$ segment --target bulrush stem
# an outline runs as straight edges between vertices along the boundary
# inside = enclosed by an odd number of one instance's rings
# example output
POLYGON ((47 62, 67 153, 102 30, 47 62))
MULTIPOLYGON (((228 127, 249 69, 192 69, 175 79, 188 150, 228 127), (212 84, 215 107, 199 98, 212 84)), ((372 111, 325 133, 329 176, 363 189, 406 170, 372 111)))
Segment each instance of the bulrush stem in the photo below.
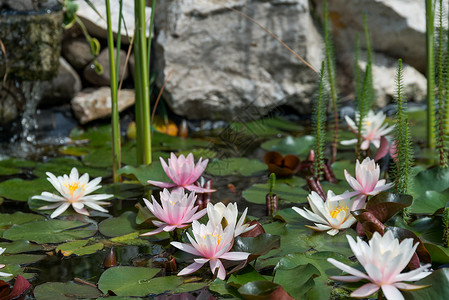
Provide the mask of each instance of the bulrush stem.
MULTIPOLYGON (((113 178, 114 182, 120 182, 120 177, 117 173, 117 170, 120 169, 121 163, 121 153, 120 130, 119 116, 118 105, 118 76, 117 76, 119 67, 117 62, 117 68, 114 59, 114 42, 111 23, 110 2, 109 0, 106 0, 107 26, 108 30, 108 34, 107 38, 108 42, 109 62, 110 66, 110 77, 111 99, 111 107, 112 111, 111 114, 112 136, 112 146, 113 164, 112 168, 113 172, 113 178)), ((117 59, 119 62, 119 49, 117 49, 117 59)), ((120 45, 120 39, 118 39, 117 45, 120 45)), ((120 31, 119 34, 120 37, 120 31)))
POLYGON ((445 207, 443 213, 443 227, 444 225, 443 232, 443 246, 447 248, 449 247, 449 208, 447 207, 445 207))
POLYGON ((435 149, 435 126, 434 128, 435 120, 434 85, 434 66, 435 68, 434 59, 434 13, 432 0, 425 0, 426 10, 426 66, 427 88, 427 146, 431 149, 435 149))

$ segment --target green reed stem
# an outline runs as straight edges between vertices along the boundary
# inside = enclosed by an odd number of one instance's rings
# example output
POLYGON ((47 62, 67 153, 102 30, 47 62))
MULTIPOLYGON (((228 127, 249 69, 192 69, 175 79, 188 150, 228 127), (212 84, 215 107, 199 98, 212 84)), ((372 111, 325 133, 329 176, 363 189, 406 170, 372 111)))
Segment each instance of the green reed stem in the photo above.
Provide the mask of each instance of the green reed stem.
POLYGON ((105 0, 106 2, 107 23, 108 31, 108 37, 107 35, 109 56, 110 72, 111 98, 111 104, 112 112, 111 116, 112 132, 112 146, 113 164, 112 168, 113 172, 113 178, 114 182, 119 182, 121 177, 117 174, 117 170, 120 168, 121 162, 120 135, 120 128, 118 106, 118 75, 118 65, 116 69, 114 58, 114 41, 112 31, 111 21, 110 2, 109 0, 105 0))
POLYGON ((151 151, 151 132, 150 109, 149 77, 148 66, 149 64, 147 54, 146 34, 145 11, 145 0, 135 0, 135 12, 136 26, 134 51, 135 55, 135 77, 136 99, 136 117, 138 157, 137 158, 138 164, 150 164, 152 160, 151 151))
POLYGON ((429 149, 435 149, 436 138, 435 133, 435 124, 434 83, 434 70, 435 66, 434 61, 434 12, 432 0, 426 0, 426 65, 427 87, 427 144, 429 149))

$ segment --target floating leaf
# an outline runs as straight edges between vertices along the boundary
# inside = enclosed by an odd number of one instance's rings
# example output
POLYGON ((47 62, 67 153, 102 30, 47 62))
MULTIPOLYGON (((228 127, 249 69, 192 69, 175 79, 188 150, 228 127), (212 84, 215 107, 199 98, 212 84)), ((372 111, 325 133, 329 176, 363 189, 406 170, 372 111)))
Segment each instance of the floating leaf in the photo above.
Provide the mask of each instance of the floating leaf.
POLYGON ((47 282, 34 288, 34 295, 37 300, 70 300, 83 298, 84 299, 91 299, 96 298, 101 296, 101 292, 93 286, 71 282, 61 283, 63 282, 47 282))
POLYGON ((228 158, 219 160, 217 159, 212 160, 208 165, 206 169, 206 173, 216 176, 226 176, 235 175, 252 176, 258 173, 268 170, 267 166, 263 163, 258 160, 254 159, 250 160, 246 158, 241 157, 239 158, 228 158))
POLYGON ((44 178, 40 178, 32 180, 25 180, 17 178, 13 178, 0 183, 0 196, 11 200, 22 201, 27 201, 32 196, 41 194, 43 191, 54 190, 50 183, 44 178))
POLYGON ((45 217, 40 215, 18 212, 16 212, 12 214, 0 214, 0 232, 2 235, 4 231, 8 229, 12 226, 16 224, 18 225, 27 223, 32 222, 45 220, 45 217))
POLYGON ((435 244, 429 243, 424 243, 425 248, 426 248, 430 255, 433 263, 445 264, 449 263, 449 248, 446 248, 435 244))
POLYGON ((73 254, 79 256, 91 254, 103 249, 104 246, 103 243, 95 243, 90 245, 86 245, 90 242, 87 240, 76 240, 78 241, 73 241, 65 243, 60 245, 56 248, 56 252, 60 252, 65 256, 69 256, 73 254))
POLYGON ((421 195, 414 199, 413 203, 410 207, 409 212, 417 214, 432 214, 439 209, 445 207, 449 199, 449 190, 442 192, 430 191, 426 191, 421 195))
POLYGON ((281 286, 273 282, 269 281, 254 281, 246 284, 239 288, 238 291, 243 297, 244 299, 259 300, 264 300, 277 299, 288 300, 293 298, 289 296, 281 286))
POLYGON ((22 240, 16 240, 18 241, 8 242, 0 242, 0 247, 2 248, 6 248, 6 249, 4 253, 7 254, 14 254, 26 252, 31 252, 43 250, 43 246, 35 244, 28 242, 30 241, 22 240))
POLYGON ((424 194, 427 191, 431 191, 442 192, 449 188, 449 168, 434 167, 434 168, 429 169, 419 172, 413 179, 413 191, 416 196, 424 194))
POLYGON ((412 204, 413 198, 409 195, 405 195, 397 194, 386 192, 382 192, 372 197, 367 203, 366 209, 374 214, 381 222, 385 222, 390 219, 393 215, 412 204))
POLYGON ((15 174, 20 173, 20 169, 8 167, 5 167, 0 165, 0 175, 11 175, 15 174))
POLYGON ((165 173, 160 162, 161 161, 155 161, 149 165, 142 165, 138 167, 126 166, 116 172, 120 175, 132 175, 143 185, 148 185, 147 181, 150 180, 160 181, 167 182, 172 182, 165 173))
POLYGON ((61 176, 65 174, 69 174, 73 167, 76 167, 78 170, 80 175, 87 173, 89 174, 90 178, 101 177, 105 177, 111 175, 111 171, 104 168, 100 168, 90 167, 84 165, 78 160, 74 158, 68 157, 59 157, 48 161, 48 162, 38 164, 33 172, 38 177, 46 178, 46 172, 50 172, 57 176, 61 176))
POLYGON ((301 265, 291 268, 285 269, 281 267, 276 269, 276 273, 274 278, 274 282, 282 285, 285 290, 292 296, 296 299, 305 299, 307 292, 313 288, 315 284, 313 278, 317 277, 321 275, 320 271, 312 264, 304 264, 306 265, 301 265), (298 274, 302 274, 299 277, 298 274))
POLYGON ((168 150, 176 151, 187 150, 193 148, 210 146, 210 143, 205 141, 188 138, 175 137, 167 135, 154 131, 152 138, 152 146, 153 150, 159 151, 163 150, 167 151, 168 150))
POLYGON ((3 268, 2 267, 1 272, 12 274, 13 276, 6 277, 2 277, 2 279, 0 280, 8 281, 12 279, 18 275, 20 275, 27 279, 31 279, 32 278, 37 274, 33 273, 24 273, 24 268, 17 264, 8 264, 3 268))
POLYGON ((265 254, 272 249, 280 247, 280 237, 266 233, 262 233, 256 237, 236 237, 234 243, 234 247, 235 251, 238 251, 251 253, 251 255, 258 256, 265 254))
POLYGON ((86 227, 87 224, 77 221, 55 220, 46 220, 19 225, 15 225, 4 232, 3 237, 10 240, 27 240, 39 243, 57 243, 89 237, 95 234, 97 230, 86 227))
POLYGON ((108 237, 116 237, 128 234, 136 231, 136 213, 129 211, 125 212, 119 217, 110 218, 103 221, 99 224, 99 232, 108 237))
POLYGON ((449 293, 449 268, 444 268, 442 269, 435 270, 432 274, 421 280, 413 283, 417 285, 430 285, 430 287, 420 290, 413 291, 409 292, 403 291, 401 292, 404 296, 406 300, 424 300, 445 299, 449 293))
POLYGON ((332 169, 337 179, 346 181, 345 180, 344 170, 346 170, 351 173, 352 173, 355 168, 355 162, 350 160, 344 160, 342 161, 337 161, 332 164, 332 169))
POLYGON ((0 161, 0 167, 9 168, 34 168, 37 164, 37 162, 33 161, 26 160, 15 158, 9 158, 11 159, 1 160, 0 161))
POLYGON ((284 155, 293 154, 298 156, 302 156, 307 155, 312 148, 315 140, 313 136, 306 136, 308 135, 300 137, 293 137, 289 136, 285 138, 279 139, 279 138, 267 141, 262 144, 261 148, 267 151, 276 151, 284 155))
MULTIPOLYGON (((293 186, 283 183, 276 183, 272 192, 277 195, 280 204, 289 203, 302 203, 307 202, 307 198, 308 192, 302 188, 293 186)), ((269 193, 270 187, 269 182, 264 184, 255 184, 253 185, 242 193, 243 198, 250 202, 260 204, 265 204, 266 202, 265 196, 269 193)))
POLYGON ((123 266, 121 267, 115 267, 107 269, 100 277, 98 285, 101 291, 107 293, 109 290, 113 292, 118 296, 133 296, 142 297, 151 294, 159 294, 169 290, 173 290, 183 282, 182 277, 173 276, 153 278, 161 269, 138 267, 129 267, 123 266))
POLYGON ((46 255, 23 254, 22 254, 17 254, 13 255, 1 255, 0 258, 0 264, 29 264, 34 263, 43 259, 46 258, 46 255))
POLYGON ((240 270, 236 273, 232 274, 227 281, 227 284, 234 287, 238 288, 245 284, 249 282, 256 281, 261 281, 266 280, 261 274, 254 269, 255 268, 247 264, 247 266, 240 270))

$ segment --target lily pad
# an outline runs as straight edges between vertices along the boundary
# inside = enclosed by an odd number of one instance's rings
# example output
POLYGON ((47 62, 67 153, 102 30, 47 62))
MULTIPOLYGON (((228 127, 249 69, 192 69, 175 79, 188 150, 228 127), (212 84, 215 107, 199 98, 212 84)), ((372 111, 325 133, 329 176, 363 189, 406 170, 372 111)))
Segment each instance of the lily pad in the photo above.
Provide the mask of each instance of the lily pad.
MULTIPOLYGON (((277 196, 280 204, 291 203, 302 203, 307 202, 307 198, 308 192, 302 188, 293 186, 283 183, 276 183, 273 191, 277 196)), ((269 193, 270 186, 268 182, 264 184, 255 184, 253 185, 242 193, 243 198, 250 202, 260 204, 265 204, 266 200, 265 196, 269 193)))
POLYGON ((254 269, 254 267, 248 265, 242 269, 237 272, 239 273, 232 274, 227 281, 227 284, 236 288, 238 288, 245 284, 249 282, 256 281, 260 281, 267 280, 261 274, 254 269))
POLYGON ((449 263, 449 249, 432 243, 424 243, 424 245, 427 250, 430 254, 433 263, 445 264, 449 263))
POLYGON ((186 150, 199 147, 206 147, 210 146, 210 143, 205 141, 188 138, 172 137, 174 136, 167 135, 154 131, 152 138, 152 144, 153 150, 159 151, 163 150, 165 151, 170 150, 175 151, 186 150))
POLYGON ((1 160, 0 161, 0 167, 9 168, 34 168, 38 162, 26 160, 15 158, 9 158, 11 159, 1 160))
POLYGON ((267 165, 255 159, 250 160, 246 158, 241 157, 237 158, 228 158, 219 160, 217 159, 210 161, 206 169, 206 173, 216 176, 228 176, 233 175, 252 176, 261 172, 268 170, 267 165))
POLYGON ((99 224, 99 232, 108 237, 116 237, 128 234, 136 231, 136 213, 129 211, 125 212, 119 217, 110 218, 103 221, 99 224))
POLYGON ((15 174, 20 173, 21 170, 16 168, 6 167, 0 165, 0 175, 11 175, 15 174))
POLYGON ((13 255, 1 255, 0 258, 0 264, 29 264, 34 263, 43 259, 46 258, 46 255, 25 254, 24 254, 17 254, 13 255))
POLYGON ((267 151, 276 151, 284 155, 293 154, 299 156, 303 156, 308 154, 312 148, 315 141, 314 137, 305 135, 307 136, 295 137, 289 136, 285 138, 279 139, 279 138, 267 141, 262 144, 261 148, 267 151))
POLYGON ((439 209, 445 207, 449 200, 449 190, 443 191, 445 192, 440 192, 428 190, 414 199, 413 203, 410 207, 409 212, 417 214, 432 214, 439 209))
POLYGON ((6 248, 5 252, 3 253, 8 254, 14 254, 28 252, 40 251, 44 248, 40 245, 35 244, 28 242, 30 241, 22 240, 16 240, 18 241, 8 242, 0 242, 0 247, 2 248, 6 248))
POLYGON ((146 181, 151 180, 166 182, 172 182, 165 173, 160 162, 161 161, 155 161, 150 165, 142 165, 138 167, 126 166, 120 169, 117 173, 121 175, 127 176, 131 175, 139 181, 143 185, 149 185, 146 181))
POLYGON ((403 291, 402 293, 406 300, 424 300, 445 299, 449 293, 449 268, 445 268, 436 270, 431 274, 425 278, 412 284, 419 285, 430 285, 430 287, 420 290, 408 292, 403 291))
POLYGON ((259 300, 276 299, 292 299, 288 295, 282 288, 280 285, 270 281, 254 281, 246 284, 240 287, 238 291, 243 297, 243 299, 259 300))
POLYGON ((120 267, 115 267, 107 269, 101 276, 98 283, 99 288, 103 293, 107 293, 109 290, 113 292, 118 296, 131 296, 142 297, 151 294, 159 294, 169 290, 175 289, 178 285, 182 284, 183 280, 181 277, 173 276, 153 278, 161 269, 138 267, 132 267, 122 266, 120 267))
POLYGON ((34 295, 37 300, 71 300, 83 298, 84 299, 92 299, 101 296, 101 292, 93 286, 71 282, 61 283, 63 282, 47 282, 34 288, 34 295))
POLYGON ((427 191, 431 191, 442 192, 449 188, 449 168, 434 167, 434 168, 429 169, 419 172, 413 179, 414 184, 413 187, 413 191, 415 196, 422 195, 427 191))
POLYGON ((104 246, 103 243, 95 243, 90 245, 86 245, 90 242, 87 240, 76 240, 78 241, 73 241, 69 242, 59 245, 56 249, 57 252, 61 252, 64 256, 69 256, 73 254, 79 256, 91 254, 103 249, 104 246))
POLYGON ((247 252, 257 256, 263 255, 272 249, 280 247, 280 236, 272 235, 267 233, 263 233, 255 237, 236 237, 234 243, 234 250, 242 252, 247 252))
POLYGON ((321 275, 320 271, 312 264, 307 264, 303 265, 300 265, 293 268, 283 269, 285 268, 278 268, 274 278, 274 282, 282 285, 285 290, 292 296, 296 299, 305 299, 305 296, 309 290, 310 290, 314 287, 315 283, 313 279, 321 275), (299 276, 297 275, 302 274, 299 276))
POLYGON ((46 172, 50 172, 57 176, 61 176, 65 174, 69 174, 73 167, 76 167, 81 175, 85 173, 89 174, 90 178, 111 176, 111 171, 104 168, 99 168, 86 166, 81 162, 75 158, 67 157, 59 157, 51 160, 47 162, 38 164, 32 173, 39 177, 46 178, 46 172))
POLYGON ((332 169, 337 179, 346 181, 345 180, 344 170, 346 170, 353 173, 353 170, 355 170, 355 162, 353 161, 348 160, 344 160, 342 161, 337 161, 332 164, 332 169))
POLYGON ((45 220, 45 217, 40 215, 18 212, 16 212, 12 214, 0 214, 0 233, 3 234, 3 232, 11 227, 16 224, 17 225, 32 222, 45 220))
POLYGON ((43 191, 54 190, 51 184, 44 178, 40 178, 32 180, 25 180, 17 178, 13 178, 0 183, 0 197, 3 197, 7 199, 19 201, 27 201, 32 196, 41 194, 43 191))
POLYGON ((3 237, 10 240, 27 240, 36 242, 41 244, 44 243, 59 243, 89 237, 95 234, 97 230, 86 227, 88 224, 77 221, 55 220, 45 220, 36 222, 28 223, 21 225, 15 225, 4 232, 3 237))

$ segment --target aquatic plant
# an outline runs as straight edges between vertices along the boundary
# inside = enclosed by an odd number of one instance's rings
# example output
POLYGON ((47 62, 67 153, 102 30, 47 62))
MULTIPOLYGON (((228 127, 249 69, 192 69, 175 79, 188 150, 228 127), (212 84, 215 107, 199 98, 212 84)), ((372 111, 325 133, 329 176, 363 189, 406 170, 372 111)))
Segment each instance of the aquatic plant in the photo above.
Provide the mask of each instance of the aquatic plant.
POLYGON ((329 17, 328 12, 327 1, 324 1, 323 6, 324 32, 325 51, 326 59, 326 73, 330 90, 330 93, 333 113, 334 125, 333 123, 334 129, 332 147, 332 162, 336 161, 338 145, 338 137, 339 123, 337 93, 336 74, 335 70, 336 68, 334 50, 332 39, 328 22, 329 17))
POLYGON ((171 158, 168 159, 168 166, 162 157, 160 159, 161 163, 164 170, 167 175, 174 183, 160 182, 161 181, 148 180, 148 183, 163 188, 172 188, 170 187, 184 188, 190 191, 201 193, 209 192, 213 192, 216 190, 200 187, 194 184, 202 174, 206 168, 208 163, 208 159, 202 161, 201 157, 195 166, 193 154, 191 153, 186 157, 182 154, 178 157, 173 153, 171 153, 171 158))
POLYGON ((348 183, 354 191, 350 192, 348 191, 340 195, 331 198, 329 201, 337 201, 350 198, 355 197, 351 210, 356 210, 364 207, 364 205, 368 196, 373 196, 392 187, 393 183, 385 183, 386 179, 380 179, 380 170, 379 165, 375 163, 375 161, 367 157, 360 163, 358 159, 356 162, 355 172, 356 178, 352 177, 346 169, 344 171, 345 177, 348 183))
POLYGON ((435 80, 434 76, 435 72, 434 49, 434 8, 432 0, 425 0, 426 10, 426 66, 427 88, 427 144, 428 148, 433 149, 435 148, 435 105, 434 88, 435 80))
POLYGON ((208 203, 207 208, 207 214, 209 218, 209 221, 217 227, 222 225, 224 221, 226 224, 226 228, 229 226, 234 227, 234 235, 235 237, 252 229, 256 226, 254 225, 244 224, 248 209, 246 207, 242 215, 237 223, 238 211, 237 203, 229 203, 226 207, 221 201, 216 204, 208 203))
POLYGON ((445 148, 446 124, 445 124, 447 106, 445 106, 446 90, 444 76, 445 76, 444 72, 443 57, 445 51, 444 47, 443 38, 443 19, 444 11, 443 4, 442 0, 439 1, 438 36, 437 51, 435 55, 437 59, 437 66, 436 64, 437 72, 436 71, 437 79, 437 88, 435 92, 437 93, 438 105, 437 124, 436 124, 437 139, 436 141, 439 152, 440 160, 440 167, 447 167, 447 156, 445 153, 445 148))
POLYGON ((313 109, 312 124, 313 130, 315 137, 315 144, 314 151, 315 155, 313 163, 313 174, 316 178, 320 178, 323 171, 324 161, 325 128, 326 124, 326 117, 327 99, 325 83, 324 79, 325 73, 325 62, 323 61, 321 66, 319 83, 317 96, 315 98, 313 105, 313 109))
POLYGON ((310 206, 312 211, 311 211, 306 208, 302 209, 297 207, 291 207, 294 210, 304 218, 314 222, 315 226, 310 226, 306 225, 307 227, 317 231, 327 231, 328 234, 332 236, 336 235, 339 231, 351 227, 357 220, 352 216, 350 212, 352 204, 352 200, 347 199, 340 201, 330 201, 335 195, 333 191, 329 190, 327 196, 327 201, 321 198, 316 192, 312 191, 307 197, 310 206))
POLYGON ((366 298, 380 289, 388 300, 395 300, 404 299, 399 290, 415 290, 427 287, 428 286, 413 285, 402 281, 417 281, 431 274, 431 272, 426 271, 430 266, 430 264, 425 265, 411 271, 404 273, 400 273, 409 263, 418 246, 418 242, 413 245, 413 238, 407 238, 400 242, 393 234, 390 230, 382 236, 377 232, 375 232, 368 244, 358 237, 356 242, 351 236, 347 236, 348 242, 352 251, 365 270, 366 274, 354 268, 344 264, 332 258, 326 260, 336 267, 350 274, 350 276, 332 276, 331 279, 339 281, 355 282, 364 279, 370 281, 358 289, 351 293, 351 297, 362 298, 366 298))
POLYGON ((152 203, 146 199, 143 199, 148 209, 161 221, 151 221, 159 228, 155 230, 141 235, 144 236, 150 236, 164 231, 169 232, 174 230, 177 228, 184 228, 189 226, 193 221, 198 219, 205 215, 208 212, 204 209, 198 212, 198 206, 194 207, 196 196, 194 192, 190 193, 189 195, 184 192, 184 189, 177 189, 170 192, 165 188, 160 194, 160 199, 162 206, 161 206, 152 195, 152 203))
POLYGON ((223 229, 222 226, 218 226, 213 222, 209 221, 206 225, 193 221, 192 227, 193 239, 188 232, 186 234, 191 244, 176 242, 171 242, 171 245, 181 250, 193 254, 202 258, 195 258, 194 262, 179 272, 178 276, 190 274, 201 268, 205 263, 209 262, 212 274, 215 274, 217 268, 218 270, 217 277, 222 280, 224 280, 226 276, 226 271, 220 259, 233 260, 238 261, 247 259, 250 253, 242 252, 230 252, 233 245, 234 233, 234 226, 228 226, 223 229))
MULTIPOLYGON (((402 60, 399 58, 398 63, 396 83, 396 99, 397 108, 395 130, 395 157, 396 167, 394 179, 396 192, 402 194, 408 194, 411 177, 411 173, 413 164, 413 148, 408 118, 406 114, 406 101, 403 94, 403 87, 402 60)), ((439 158, 445 160, 442 156, 439 158)))
MULTIPOLYGON (((391 132, 394 128, 385 123, 386 115, 381 111, 375 114, 371 109, 364 118, 362 129, 360 136, 363 141, 360 144, 360 150, 368 150, 371 143, 377 148, 379 148, 381 143, 381 138, 385 136, 391 132)), ((345 116, 345 119, 351 131, 359 137, 359 126, 356 124, 360 124, 360 114, 356 114, 355 123, 349 116, 345 116)), ((341 141, 341 144, 345 145, 349 145, 358 143, 358 139, 347 140, 341 141)))
POLYGON ((98 177, 90 181, 89 180, 89 174, 85 173, 80 178, 77 168, 73 168, 70 173, 70 175, 56 176, 50 172, 46 172, 47 179, 60 194, 61 196, 48 192, 43 192, 39 195, 33 196, 32 199, 38 199, 54 203, 52 204, 40 207, 39 210, 48 210, 56 208, 54 212, 50 216, 50 218, 55 218, 72 206, 77 213, 85 215, 89 215, 89 213, 84 207, 86 206, 95 210, 103 212, 109 212, 99 205, 109 205, 109 202, 99 201, 113 197, 115 195, 109 194, 102 194, 88 195, 102 187, 100 184, 102 178, 98 177))

